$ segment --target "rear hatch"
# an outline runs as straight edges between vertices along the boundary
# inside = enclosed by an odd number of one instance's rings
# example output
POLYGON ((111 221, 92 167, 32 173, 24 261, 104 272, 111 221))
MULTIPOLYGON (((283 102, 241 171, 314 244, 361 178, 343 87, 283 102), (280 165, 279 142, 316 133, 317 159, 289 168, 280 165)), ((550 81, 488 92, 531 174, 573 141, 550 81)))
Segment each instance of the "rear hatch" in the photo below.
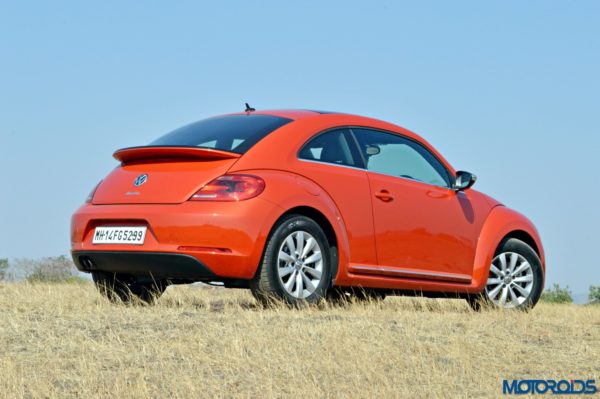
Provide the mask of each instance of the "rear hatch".
POLYGON ((123 163, 111 172, 102 182, 94 194, 92 203, 97 205, 120 204, 176 204, 185 202, 204 185, 227 172, 241 155, 236 153, 202 148, 178 147, 135 147, 117 151, 114 156, 123 163))
POLYGON ((268 115, 259 115, 248 112, 243 114, 235 114, 209 118, 179 128, 157 139, 148 146, 126 148, 115 152, 114 157, 121 162, 121 166, 112 171, 97 189, 91 202, 98 205, 111 204, 176 204, 185 202, 202 187, 214 179, 225 174, 236 161, 240 157, 261 139, 275 130, 291 122, 291 119, 268 115))

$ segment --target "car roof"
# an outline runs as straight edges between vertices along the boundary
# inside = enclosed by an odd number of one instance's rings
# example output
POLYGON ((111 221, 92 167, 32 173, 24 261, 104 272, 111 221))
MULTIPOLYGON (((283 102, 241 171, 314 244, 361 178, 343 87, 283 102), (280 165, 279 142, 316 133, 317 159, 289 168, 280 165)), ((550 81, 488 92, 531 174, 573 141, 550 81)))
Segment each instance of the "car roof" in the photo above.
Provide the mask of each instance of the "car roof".
POLYGON ((316 116, 320 115, 331 114, 342 114, 337 112, 323 111, 312 110, 302 109, 281 109, 277 110, 259 110, 248 112, 241 112, 231 114, 233 115, 243 115, 247 114, 258 115, 264 115, 275 116, 289 119, 294 120, 298 120, 316 116))
POLYGON ((329 121, 334 125, 363 126, 378 129, 388 130, 403 134, 411 138, 423 142, 427 142, 421 136, 405 128, 385 121, 369 117, 359 115, 340 112, 323 111, 303 109, 282 109, 278 110, 259 110, 248 112, 243 112, 233 113, 229 115, 266 115, 279 117, 289 119, 293 121, 299 121, 311 119, 314 120, 329 121))
POLYGON ((384 121, 369 117, 349 113, 328 111, 303 109, 280 109, 278 110, 259 110, 248 112, 240 112, 229 114, 230 115, 266 115, 279 117, 289 119, 293 121, 298 121, 312 118, 334 120, 340 123, 356 124, 374 127, 385 128, 399 129, 409 134, 420 138, 418 135, 402 127, 384 121))
MULTIPOLYGON (((320 126, 324 128, 339 126, 360 126, 380 130, 388 131, 399 134, 419 142, 424 145, 440 159, 450 171, 454 172, 454 170, 447 160, 426 140, 419 135, 403 127, 384 121, 373 118, 352 114, 340 112, 332 112, 301 109, 283 109, 279 110, 265 110, 235 113, 232 115, 244 115, 248 114, 259 115, 268 115, 291 119, 300 123, 304 126, 320 126)), ((287 131, 286 126, 296 124, 292 123, 276 130, 287 131)), ((269 135, 270 137, 278 134, 275 132, 269 135)))

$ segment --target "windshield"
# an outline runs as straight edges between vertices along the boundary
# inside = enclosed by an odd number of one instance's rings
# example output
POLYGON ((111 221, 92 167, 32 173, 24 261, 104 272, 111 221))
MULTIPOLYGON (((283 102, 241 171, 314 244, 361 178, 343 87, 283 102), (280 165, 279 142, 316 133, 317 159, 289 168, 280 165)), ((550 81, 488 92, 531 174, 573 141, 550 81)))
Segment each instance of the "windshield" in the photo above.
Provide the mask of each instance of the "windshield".
POLYGON ((209 118, 185 126, 168 133, 149 144, 153 146, 170 146, 201 147, 228 151, 242 154, 267 135, 292 120, 290 119, 267 115, 250 115, 232 115, 209 118))

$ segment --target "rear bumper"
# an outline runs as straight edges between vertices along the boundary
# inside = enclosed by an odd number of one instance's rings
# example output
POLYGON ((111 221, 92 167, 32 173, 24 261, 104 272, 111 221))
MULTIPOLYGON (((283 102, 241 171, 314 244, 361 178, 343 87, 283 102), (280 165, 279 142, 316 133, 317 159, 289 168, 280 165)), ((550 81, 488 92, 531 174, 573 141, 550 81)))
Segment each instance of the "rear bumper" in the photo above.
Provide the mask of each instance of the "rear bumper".
POLYGON ((74 263, 79 270, 85 272, 102 271, 116 273, 123 273, 141 276, 150 276, 157 279, 178 279, 200 281, 211 281, 218 278, 206 265, 194 257, 185 254, 145 252, 89 251, 72 252, 74 263))
POLYGON ((180 278, 205 279, 205 272, 199 272, 190 266, 192 261, 196 265, 207 265, 211 273, 221 279, 251 279, 256 272, 270 228, 281 213, 280 207, 259 197, 247 201, 233 202, 190 202, 174 205, 139 204, 135 205, 99 205, 85 204, 72 216, 71 233, 71 250, 76 263, 82 254, 98 260, 106 272, 117 266, 109 266, 109 260, 114 260, 121 272, 133 273, 141 270, 148 271, 149 266, 141 265, 146 261, 152 262, 159 271, 177 264, 181 272, 185 270, 191 272, 180 278), (92 239, 97 226, 148 226, 144 245, 102 244, 93 244, 92 239), (150 259, 148 254, 154 254, 150 259), (187 266, 181 267, 182 262, 187 266))

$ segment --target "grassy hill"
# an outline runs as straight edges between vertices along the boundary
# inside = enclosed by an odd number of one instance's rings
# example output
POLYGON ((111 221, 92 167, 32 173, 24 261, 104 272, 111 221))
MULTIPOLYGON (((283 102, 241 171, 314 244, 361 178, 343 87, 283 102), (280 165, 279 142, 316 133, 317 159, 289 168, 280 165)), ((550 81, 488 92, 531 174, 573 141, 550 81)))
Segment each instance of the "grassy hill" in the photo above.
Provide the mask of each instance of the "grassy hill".
POLYGON ((297 310, 280 307, 272 309, 259 308, 247 291, 171 286, 154 307, 112 305, 99 296, 91 283, 71 284, 42 284, 12 283, 0 285, 0 397, 175 397, 179 398, 202 397, 400 397, 444 398, 451 397, 501 397, 503 379, 535 378, 540 379, 600 378, 600 306, 553 305, 541 304, 530 313, 485 310, 479 313, 471 311, 464 301, 402 298, 389 298, 382 302, 317 307, 297 310))

